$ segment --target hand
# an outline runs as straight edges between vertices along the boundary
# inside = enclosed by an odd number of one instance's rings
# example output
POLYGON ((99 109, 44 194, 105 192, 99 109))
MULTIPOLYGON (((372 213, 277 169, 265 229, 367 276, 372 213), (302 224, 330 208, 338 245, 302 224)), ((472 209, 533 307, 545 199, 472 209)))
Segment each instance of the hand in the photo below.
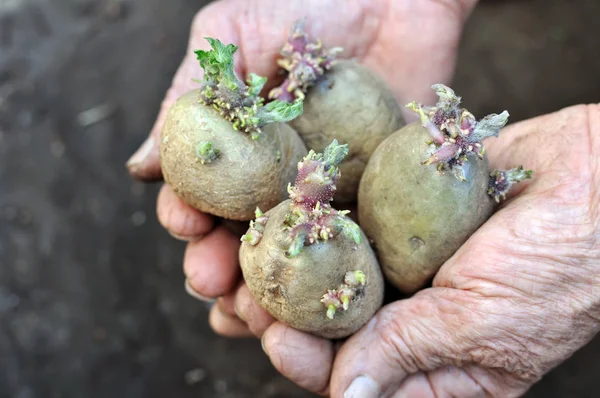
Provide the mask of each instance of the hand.
MULTIPOLYGON (((254 0, 220 0, 209 5, 198 14, 193 23, 188 52, 165 99, 155 126, 149 137, 128 163, 129 170, 134 178, 145 181, 161 180, 158 150, 158 142, 166 111, 181 94, 198 87, 191 79, 201 77, 201 69, 193 53, 196 49, 207 49, 206 36, 217 38, 225 43, 234 43, 240 47, 236 55, 237 72, 243 77, 252 72, 269 78, 273 86, 276 76, 276 61, 280 47, 285 41, 291 24, 298 18, 307 17, 308 34, 322 39, 325 45, 345 47, 344 57, 354 57, 384 78, 396 94, 401 105, 412 100, 429 103, 434 100, 430 85, 437 82, 447 83, 453 72, 457 45, 463 23, 476 0, 383 0, 373 1, 351 0, 254 0)), ((216 331, 229 336, 243 336, 251 333, 246 324, 237 318, 233 304, 235 289, 239 286, 243 290, 237 258, 239 239, 222 225, 216 225, 213 217, 197 211, 184 204, 166 184, 158 196, 157 211, 160 222, 173 236, 189 242, 184 259, 184 268, 190 293, 199 298, 208 299, 221 298, 211 312, 210 323, 216 331)), ((252 332, 262 335, 262 329, 253 324, 252 332)), ((254 315, 266 321, 272 321, 262 315, 254 315)))
MULTIPOLYGON (((433 281, 433 287, 422 291, 410 298, 387 305, 364 327, 341 346, 337 352, 332 342, 304 334, 277 322, 271 324, 263 334, 263 346, 277 369, 296 383, 313 391, 335 397, 436 397, 457 396, 462 398, 486 396, 513 397, 519 396, 551 369, 565 360, 600 331, 600 104, 574 107, 507 127, 497 138, 486 143, 492 167, 509 168, 521 164, 535 171, 533 180, 516 185, 511 197, 466 243, 441 269, 433 281)), ((245 318, 258 312, 255 304, 246 298, 239 306, 245 318)))

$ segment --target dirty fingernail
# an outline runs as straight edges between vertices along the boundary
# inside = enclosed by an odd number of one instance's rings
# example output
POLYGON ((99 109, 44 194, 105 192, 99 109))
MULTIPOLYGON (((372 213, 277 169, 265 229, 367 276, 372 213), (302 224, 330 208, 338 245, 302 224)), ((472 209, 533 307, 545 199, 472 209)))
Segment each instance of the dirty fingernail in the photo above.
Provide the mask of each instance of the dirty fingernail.
POLYGON ((131 157, 128 161, 126 165, 129 169, 134 169, 138 167, 148 156, 154 148, 154 137, 149 137, 141 146, 131 157))
POLYGON ((186 279, 185 284, 185 288, 187 293, 191 296, 201 301, 207 302, 211 302, 215 301, 214 299, 206 297, 202 295, 201 295, 193 289, 188 279, 186 279))
POLYGON ((196 242, 200 240, 204 237, 204 235, 192 236, 187 236, 176 234, 170 231, 167 232, 174 238, 181 241, 186 242, 196 242))
POLYGON ((264 334, 263 336, 260 341, 261 341, 261 346, 263 350, 267 356, 269 355, 267 350, 266 349, 264 339, 264 334))
POLYGON ((343 397, 346 398, 377 398, 381 395, 377 383, 367 376, 361 375, 354 380, 346 390, 343 397))

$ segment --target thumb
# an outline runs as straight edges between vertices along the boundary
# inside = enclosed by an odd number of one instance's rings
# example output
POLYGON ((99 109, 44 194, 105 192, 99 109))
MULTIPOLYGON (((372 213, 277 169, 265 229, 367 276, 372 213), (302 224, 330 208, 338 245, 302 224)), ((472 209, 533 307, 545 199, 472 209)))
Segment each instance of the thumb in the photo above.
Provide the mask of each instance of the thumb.
MULTIPOLYGON (((405 390, 399 389, 405 381, 410 384, 423 382, 432 383, 425 375, 445 366, 460 366, 465 363, 473 364, 474 358, 468 356, 477 356, 474 343, 476 326, 473 320, 477 318, 474 309, 474 300, 478 300, 477 294, 448 288, 432 288, 421 292, 409 299, 396 302, 385 307, 364 327, 344 344, 336 358, 333 369, 331 381, 332 397, 358 398, 387 397, 405 390)), ((426 384, 417 388, 423 391, 436 391, 439 387, 426 384)), ((478 381, 473 379, 474 388, 480 388, 478 381)), ((449 394, 457 391, 444 391, 449 394)))
POLYGON ((192 83, 193 78, 198 76, 197 64, 194 64, 192 57, 187 55, 178 70, 172 84, 163 101, 154 125, 149 135, 144 142, 128 161, 126 165, 129 172, 133 178, 143 181, 156 181, 162 179, 162 175, 159 158, 159 143, 162 127, 165 121, 168 111, 175 101, 188 90, 193 88, 192 83))
MULTIPOLYGON (((237 36, 230 15, 230 9, 224 2, 218 1, 203 8, 195 17, 192 23, 189 43, 186 55, 175 75, 172 84, 163 101, 155 123, 148 137, 136 152, 131 156, 126 165, 129 172, 133 178, 143 181, 154 181, 162 179, 162 175, 159 158, 159 142, 162 128, 170 108, 180 96, 191 90, 199 88, 199 85, 193 80, 202 78, 203 72, 194 54, 194 50, 206 50, 210 49, 205 37, 217 38, 224 43, 237 43, 237 36)), ((236 72, 240 72, 241 67, 239 54, 235 54, 236 72)))

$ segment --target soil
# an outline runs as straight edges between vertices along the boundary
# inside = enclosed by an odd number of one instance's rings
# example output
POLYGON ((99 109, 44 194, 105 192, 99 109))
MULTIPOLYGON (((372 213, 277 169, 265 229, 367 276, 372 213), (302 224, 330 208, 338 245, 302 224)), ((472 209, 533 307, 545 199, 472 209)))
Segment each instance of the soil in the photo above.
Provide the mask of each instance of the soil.
MULTIPOLYGON (((115 397, 223 397, 311 397, 277 374, 264 355, 257 340, 230 340, 216 336, 207 325, 207 307, 186 295, 181 264, 184 245, 170 237, 156 222, 155 203, 158 186, 132 182, 123 165, 150 130, 164 93, 185 50, 191 18, 204 2, 196 0, 1 0, 0 13, 0 397, 28 398, 115 397)), ((477 99, 478 105, 465 104, 477 115, 495 112, 511 103, 511 121, 521 120, 578 103, 597 102, 600 91, 600 3, 596 0, 524 0, 520 1, 484 1, 477 7, 464 32, 454 88, 465 98, 477 99)), ((600 339, 596 339, 532 388, 527 397, 593 397, 600 388, 600 339)))

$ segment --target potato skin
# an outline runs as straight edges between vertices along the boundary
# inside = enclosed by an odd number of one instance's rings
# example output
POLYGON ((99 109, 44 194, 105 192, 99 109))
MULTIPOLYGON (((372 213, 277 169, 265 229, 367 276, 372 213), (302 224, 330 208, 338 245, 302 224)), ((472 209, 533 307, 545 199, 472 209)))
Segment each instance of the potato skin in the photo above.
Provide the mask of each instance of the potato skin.
POLYGON ((287 233, 282 230, 282 223, 289 209, 291 201, 287 200, 265 214, 269 217, 263 236, 257 245, 253 246, 245 242, 240 246, 239 259, 245 281, 256 302, 275 318, 298 330, 331 339, 343 338, 352 334, 369 321, 382 304, 384 291, 384 282, 381 270, 364 234, 362 243, 358 245, 343 233, 326 242, 320 242, 303 248, 302 252, 295 258, 286 257, 285 252, 290 244, 286 241, 287 233), (328 289, 334 289, 344 282, 345 272, 359 270, 366 275, 367 281, 362 294, 351 303, 347 311, 338 311, 332 320, 326 317, 326 309, 320 301, 328 289))
POLYGON ((287 184, 294 182, 297 171, 297 164, 307 153, 306 147, 294 129, 284 123, 275 123, 265 126, 260 138, 254 142, 248 135, 233 129, 231 123, 221 117, 215 110, 200 103, 200 90, 195 90, 182 95, 170 109, 162 131, 160 150, 161 167, 165 180, 184 201, 198 210, 230 220, 247 221, 253 219, 257 207, 265 211, 275 206, 288 197, 287 184), (196 156, 196 149, 201 141, 209 141, 221 151, 220 157, 209 164, 202 164, 196 156))
POLYGON ((494 206, 493 201, 487 194, 489 168, 487 159, 471 158, 463 165, 467 182, 460 182, 450 171, 438 172, 435 165, 420 165, 435 151, 435 146, 425 144, 431 138, 426 129, 415 122, 394 133, 381 144, 372 156, 365 170, 359 187, 358 204, 359 223, 373 243, 386 279, 404 293, 411 294, 423 287, 437 272, 444 262, 449 259, 472 234, 491 216, 494 206))
POLYGON ((351 60, 341 60, 308 90, 305 98, 303 115, 290 122, 303 139, 308 148, 320 152, 335 138, 342 144, 349 144, 350 154, 340 165, 341 178, 337 185, 336 197, 335 201, 339 203, 355 203, 360 179, 369 158, 381 141, 404 125, 401 110, 393 94, 387 87, 383 80, 366 68, 351 60))

